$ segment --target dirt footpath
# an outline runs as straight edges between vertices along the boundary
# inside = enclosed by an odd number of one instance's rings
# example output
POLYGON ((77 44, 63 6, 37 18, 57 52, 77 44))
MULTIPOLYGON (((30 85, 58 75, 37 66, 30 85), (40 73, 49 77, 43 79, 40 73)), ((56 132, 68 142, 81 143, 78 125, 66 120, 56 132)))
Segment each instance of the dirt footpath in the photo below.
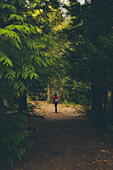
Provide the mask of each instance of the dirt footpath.
POLYGON ((65 106, 61 104, 58 105, 58 113, 54 113, 54 105, 50 104, 49 105, 45 102, 37 102, 32 103, 37 107, 35 107, 31 117, 29 119, 29 125, 36 128, 32 131, 30 139, 35 143, 29 152, 28 150, 21 161, 16 161, 15 166, 8 169, 9 170, 113 170, 113 144, 104 137, 102 129, 96 129, 88 124, 87 117, 86 119, 85 114, 81 108, 77 106, 73 107, 73 108, 69 106, 65 106))

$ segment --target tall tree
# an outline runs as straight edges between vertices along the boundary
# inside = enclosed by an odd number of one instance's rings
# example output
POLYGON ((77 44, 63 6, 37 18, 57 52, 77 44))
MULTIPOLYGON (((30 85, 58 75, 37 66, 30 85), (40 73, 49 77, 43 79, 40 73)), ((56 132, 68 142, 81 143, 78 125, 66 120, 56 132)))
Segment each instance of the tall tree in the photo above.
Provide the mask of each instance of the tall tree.
POLYGON ((73 0, 70 0, 70 4, 69 11, 71 15, 72 21, 70 29, 66 31, 68 35, 68 38, 71 43, 69 47, 66 50, 65 58, 67 70, 68 75, 74 79, 78 81, 86 82, 87 84, 91 85, 91 102, 92 100, 91 107, 92 107, 90 115, 92 120, 95 121, 95 124, 101 125, 104 120, 104 112, 106 112, 106 107, 107 93, 110 88, 112 87, 108 86, 108 84, 110 84, 109 78, 110 74, 109 75, 110 69, 112 73, 111 67, 109 61, 111 61, 111 57, 110 52, 108 52, 111 48, 111 41, 110 37, 111 38, 110 34, 112 33, 112 26, 113 22, 112 17, 113 15, 112 10, 113 2, 109 1, 91 1, 91 4, 87 2, 85 4, 81 5, 77 1, 73 0))
POLYGON ((105 48, 102 49, 102 40, 100 43, 100 39, 102 36, 106 36, 110 35, 111 31, 112 24, 112 11, 113 3, 110 1, 105 1, 107 0, 101 1, 94 1, 92 0, 91 5, 92 13, 91 18, 92 16, 91 25, 91 34, 92 40, 91 40, 93 44, 96 48, 97 49, 97 53, 92 55, 92 61, 91 65, 92 65, 91 69, 92 81, 91 80, 92 86, 92 113, 94 113, 94 117, 98 123, 103 121, 101 120, 104 119, 103 108, 103 98, 105 98, 105 96, 102 96, 105 94, 104 89, 106 89, 106 85, 104 82, 108 81, 108 78, 106 77, 108 68, 110 66, 106 65, 106 61, 107 63, 106 57, 109 58, 109 54, 104 54, 104 52, 105 48))

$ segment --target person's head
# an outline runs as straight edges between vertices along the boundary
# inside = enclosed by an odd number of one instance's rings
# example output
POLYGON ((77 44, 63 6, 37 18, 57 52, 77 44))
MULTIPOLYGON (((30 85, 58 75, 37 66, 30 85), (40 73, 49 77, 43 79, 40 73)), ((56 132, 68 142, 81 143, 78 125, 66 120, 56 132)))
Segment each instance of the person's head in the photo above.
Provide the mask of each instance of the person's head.
POLYGON ((55 93, 55 96, 57 96, 57 93, 55 93))

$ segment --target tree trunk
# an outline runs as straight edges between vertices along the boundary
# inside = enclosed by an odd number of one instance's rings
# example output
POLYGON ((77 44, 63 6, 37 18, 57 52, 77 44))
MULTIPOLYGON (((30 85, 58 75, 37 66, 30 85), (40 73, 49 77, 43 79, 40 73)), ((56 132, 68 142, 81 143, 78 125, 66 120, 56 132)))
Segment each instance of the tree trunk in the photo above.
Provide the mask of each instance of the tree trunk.
POLYGON ((92 76, 92 88, 91 86, 92 90, 92 107, 91 112, 92 110, 91 115, 92 113, 91 118, 94 122, 96 124, 100 126, 103 125, 104 118, 103 111, 103 105, 102 107, 103 103, 102 98, 103 98, 102 89, 103 91, 102 84, 102 77, 101 72, 99 68, 95 68, 95 70, 93 67, 92 76))
MULTIPOLYGON (((95 123, 96 124, 101 126, 101 124, 102 126, 104 121, 103 106, 103 95, 104 91, 103 84, 103 69, 104 71, 102 59, 100 57, 98 53, 94 53, 93 55, 92 53, 91 74, 92 78, 91 82, 92 86, 92 118, 95 123)), ((104 35, 106 32, 105 28, 103 26, 102 18, 104 21, 104 14, 102 8, 104 4, 103 5, 102 0, 92 0, 91 2, 92 10, 91 27, 91 39, 92 43, 96 46, 96 48, 100 49, 101 47, 101 46, 98 40, 99 36, 104 35)))
POLYGON ((111 97, 111 121, 113 121, 113 88, 112 86, 111 97))
MULTIPOLYGON (((108 83, 109 79, 108 81, 108 76, 105 72, 104 88, 103 99, 104 110, 103 110, 104 112, 104 116, 107 116, 107 113, 106 115, 107 111, 108 99, 108 83)), ((107 71, 106 70, 106 72, 107 72, 107 71)))
POLYGON ((6 105, 5 107, 4 102, 0 97, 0 109, 6 108, 6 105))
POLYGON ((51 102, 50 91, 50 85, 48 83, 47 88, 47 103, 50 103, 51 102))
POLYGON ((24 91, 24 93, 20 95, 19 101, 19 105, 18 110, 20 112, 27 112, 27 100, 26 91, 24 91))

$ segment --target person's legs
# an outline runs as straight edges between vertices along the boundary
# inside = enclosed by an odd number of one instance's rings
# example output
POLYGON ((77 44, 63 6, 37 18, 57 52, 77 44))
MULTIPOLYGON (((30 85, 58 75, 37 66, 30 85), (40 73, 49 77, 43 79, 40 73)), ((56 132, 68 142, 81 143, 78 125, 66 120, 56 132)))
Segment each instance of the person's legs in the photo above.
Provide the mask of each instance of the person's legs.
POLYGON ((55 104, 55 113, 57 113, 57 104, 55 104))

